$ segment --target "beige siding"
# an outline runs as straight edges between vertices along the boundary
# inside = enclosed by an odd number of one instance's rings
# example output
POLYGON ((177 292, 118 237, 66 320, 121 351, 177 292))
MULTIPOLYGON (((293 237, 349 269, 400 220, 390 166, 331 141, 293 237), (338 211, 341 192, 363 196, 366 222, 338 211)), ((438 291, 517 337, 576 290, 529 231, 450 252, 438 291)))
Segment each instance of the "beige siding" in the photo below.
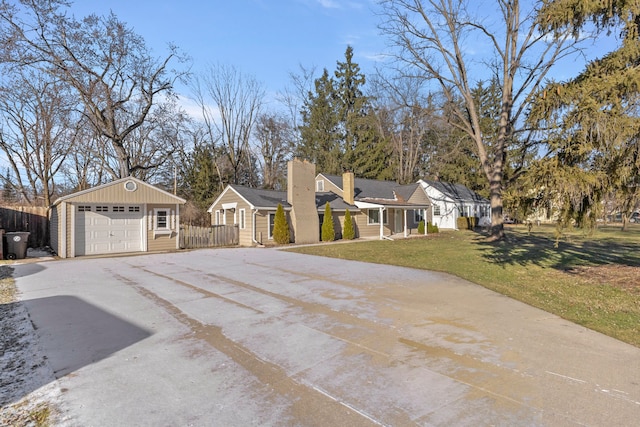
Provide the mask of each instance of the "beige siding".
MULTIPOLYGON (((362 211, 358 213, 357 218, 357 224, 358 236, 363 238, 378 237, 380 236, 380 225, 376 224, 368 225, 368 220, 367 209, 362 209, 362 211)), ((386 235, 392 234, 388 224, 384 224, 383 232, 386 235)), ((391 212, 387 212, 388 222, 392 220, 391 212)))
MULTIPOLYGON (((332 192, 338 195, 338 196, 343 197, 343 193, 342 189, 338 187, 330 181, 322 176, 320 175, 316 177, 316 184, 319 180, 323 181, 324 188, 323 192, 332 192)), ((316 189, 317 191, 317 186, 316 189)))
POLYGON ((176 244, 177 232, 173 232, 170 236, 168 235, 160 235, 156 236, 152 233, 147 234, 147 251, 168 251, 176 249, 176 244))
POLYGON ((268 223, 269 212, 265 211, 260 211, 256 213, 256 240, 262 244, 266 244, 270 242, 269 235, 269 221, 268 223))
POLYGON ((115 203, 130 204, 141 204, 145 203, 158 204, 162 203, 169 204, 174 204, 180 201, 178 198, 155 187, 136 180, 136 191, 128 191, 124 188, 127 181, 120 180, 113 183, 104 185, 88 191, 83 191, 64 200, 74 203, 100 203, 111 204, 115 203))
POLYGON ((178 232, 179 226, 178 216, 179 212, 177 208, 176 204, 147 204, 145 213, 147 232, 147 251, 160 251, 175 250, 177 247, 178 232), (156 209, 161 209, 169 211, 168 225, 171 230, 170 234, 154 232, 155 224, 155 213, 156 209))
POLYGON ((230 188, 217 200, 215 205, 212 206, 211 215, 211 224, 216 226, 216 211, 220 211, 220 225, 224 224, 231 225, 239 224, 240 218, 240 210, 245 209, 245 229, 239 229, 239 246, 251 246, 255 245, 252 238, 253 216, 251 206, 234 191, 230 188), (234 212, 228 210, 224 214, 223 205, 227 203, 238 203, 234 212))

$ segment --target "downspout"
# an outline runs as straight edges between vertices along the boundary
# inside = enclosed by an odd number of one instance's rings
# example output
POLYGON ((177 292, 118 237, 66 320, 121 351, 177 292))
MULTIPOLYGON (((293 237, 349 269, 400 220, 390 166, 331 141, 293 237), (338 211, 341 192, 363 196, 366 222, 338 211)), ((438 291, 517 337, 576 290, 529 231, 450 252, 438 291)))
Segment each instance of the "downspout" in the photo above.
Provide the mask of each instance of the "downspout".
POLYGON ((256 215, 258 211, 257 209, 252 209, 252 242, 257 245, 261 245, 261 242, 258 242, 256 239, 256 215))

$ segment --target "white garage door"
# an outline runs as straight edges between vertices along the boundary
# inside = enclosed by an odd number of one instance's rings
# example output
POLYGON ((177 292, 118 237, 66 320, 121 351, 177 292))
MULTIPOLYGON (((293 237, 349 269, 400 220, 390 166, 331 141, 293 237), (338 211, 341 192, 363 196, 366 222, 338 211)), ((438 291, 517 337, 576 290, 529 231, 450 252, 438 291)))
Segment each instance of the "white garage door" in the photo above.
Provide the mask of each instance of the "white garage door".
POLYGON ((142 222, 143 214, 141 206, 105 205, 86 205, 76 206, 75 227, 76 234, 75 239, 75 255, 91 255, 142 251, 142 222))

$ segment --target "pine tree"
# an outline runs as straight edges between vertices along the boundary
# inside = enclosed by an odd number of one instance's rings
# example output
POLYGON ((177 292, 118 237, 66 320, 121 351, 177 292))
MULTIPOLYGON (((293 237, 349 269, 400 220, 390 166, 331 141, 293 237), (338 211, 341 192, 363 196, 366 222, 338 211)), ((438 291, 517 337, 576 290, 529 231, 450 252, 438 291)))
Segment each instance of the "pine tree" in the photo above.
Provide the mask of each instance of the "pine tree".
POLYGON ((331 208, 328 201, 325 206, 324 216, 322 226, 322 241, 328 242, 335 240, 335 233, 332 213, 331 208))
POLYGON ((336 109, 335 96, 335 81, 330 78, 327 70, 325 69, 322 76, 315 80, 315 93, 310 92, 302 110, 302 123, 300 130, 301 141, 296 150, 297 156, 310 161, 316 165, 317 170, 331 174, 342 174, 342 150, 338 131, 339 119, 336 109))
POLYGON ((347 240, 351 240, 355 238, 355 231, 353 225, 352 218, 349 209, 346 209, 344 223, 343 235, 343 239, 347 240))
POLYGON ((336 79, 336 101, 339 119, 340 119, 341 143, 344 152, 342 164, 343 170, 352 170, 360 177, 374 179, 388 179, 392 177, 389 166, 390 146, 389 142, 379 130, 376 118, 369 97, 364 94, 362 89, 366 82, 365 75, 361 71, 359 65, 353 61, 353 48, 349 45, 345 52, 345 62, 337 62, 337 69, 334 74, 336 79))
POLYGON ((539 91, 529 114, 530 125, 548 131, 544 136, 547 144, 545 157, 532 165, 527 179, 531 185, 544 190, 545 204, 554 204, 559 207, 560 226, 575 224, 587 228, 594 227, 605 195, 614 194, 625 217, 633 210, 640 194, 640 188, 634 183, 640 175, 640 118, 638 114, 638 65, 640 61, 640 38, 638 34, 638 23, 640 19, 640 6, 637 2, 584 0, 580 2, 565 0, 545 2, 539 13, 539 21, 545 30, 561 31, 568 28, 575 37, 582 36, 594 25, 596 35, 616 32, 620 35, 618 47, 605 55, 591 61, 581 73, 571 80, 560 82, 551 81, 539 91))
POLYGON ((290 243, 290 238, 289 225, 286 219, 285 213, 282 204, 278 204, 275 216, 274 222, 273 237, 274 241, 278 244, 286 244, 290 243))
POLYGON ((9 203, 14 203, 17 199, 17 194, 15 189, 12 183, 12 176, 8 167, 6 170, 6 174, 4 178, 3 193, 3 198, 4 202, 9 203))

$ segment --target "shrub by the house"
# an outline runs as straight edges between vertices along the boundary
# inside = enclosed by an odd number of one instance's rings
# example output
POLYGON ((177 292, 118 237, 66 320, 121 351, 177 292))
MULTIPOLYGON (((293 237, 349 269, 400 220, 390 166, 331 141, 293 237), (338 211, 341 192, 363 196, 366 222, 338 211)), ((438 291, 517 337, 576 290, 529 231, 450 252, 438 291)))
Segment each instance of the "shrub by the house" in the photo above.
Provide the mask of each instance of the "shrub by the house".
POLYGON ((476 217, 458 217, 457 220, 457 228, 461 230, 465 230, 466 229, 470 230, 474 230, 478 222, 478 218, 476 217))
POLYGON ((323 241, 327 242, 335 240, 335 233, 332 213, 331 208, 328 201, 325 206, 324 216, 322 226, 322 231, 321 236, 323 241))
POLYGON ((273 238, 276 243, 281 244, 286 244, 290 243, 290 234, 289 227, 282 204, 278 204, 276 212, 274 221, 273 238))
POLYGON ((425 224, 424 220, 421 220, 418 225, 418 226, 417 230, 418 234, 422 234, 422 236, 425 232, 425 224))
POLYGON ((428 222, 427 225, 427 233, 429 234, 438 233, 439 231, 438 225, 437 224, 433 224, 430 222, 428 222))
POLYGON ((350 240, 354 239, 355 237, 355 230, 353 226, 353 223, 351 215, 349 209, 346 209, 344 222, 343 235, 343 239, 350 240))

